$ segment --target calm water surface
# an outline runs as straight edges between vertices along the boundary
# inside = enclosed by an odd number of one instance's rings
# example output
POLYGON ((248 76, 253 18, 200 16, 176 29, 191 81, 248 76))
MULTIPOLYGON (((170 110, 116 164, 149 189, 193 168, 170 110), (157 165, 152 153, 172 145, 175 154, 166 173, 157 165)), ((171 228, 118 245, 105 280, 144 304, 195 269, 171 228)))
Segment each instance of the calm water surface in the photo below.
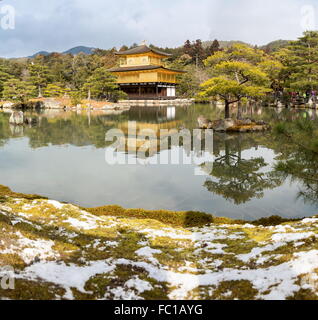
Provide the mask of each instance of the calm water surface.
MULTIPOLYGON (((202 114, 211 119, 217 119, 223 116, 223 110, 211 105, 196 105, 190 107, 134 108, 126 112, 102 112, 80 113, 48 110, 40 113, 27 113, 31 117, 37 119, 37 125, 20 127, 9 125, 9 114, 0 113, 0 184, 6 185, 19 192, 40 194, 55 199, 88 207, 110 204, 117 204, 129 208, 136 208, 204 211, 220 216, 242 219, 253 219, 275 215, 291 218, 309 216, 318 213, 318 200, 306 198, 306 192, 310 192, 306 183, 289 177, 283 177, 276 172, 274 166, 281 158, 282 144, 274 139, 272 133, 255 133, 228 135, 215 133, 213 153, 215 159, 212 170, 205 170, 205 175, 195 175, 199 168, 195 165, 154 165, 150 164, 124 165, 110 165, 105 162, 105 152, 112 142, 105 142, 105 134, 109 129, 118 128, 126 132, 128 121, 136 121, 138 130, 149 128, 156 130, 163 129, 182 128, 193 129, 197 127, 197 117, 202 114)), ((315 122, 318 117, 315 110, 303 111, 254 107, 245 107, 242 111, 243 115, 256 118, 292 121, 298 117, 311 117, 315 122)), ((173 146, 168 150, 162 150, 161 153, 176 153, 179 149, 173 146)), ((157 154, 152 150, 149 155, 148 160, 157 154)), ((194 150, 183 150, 188 154, 194 150)))

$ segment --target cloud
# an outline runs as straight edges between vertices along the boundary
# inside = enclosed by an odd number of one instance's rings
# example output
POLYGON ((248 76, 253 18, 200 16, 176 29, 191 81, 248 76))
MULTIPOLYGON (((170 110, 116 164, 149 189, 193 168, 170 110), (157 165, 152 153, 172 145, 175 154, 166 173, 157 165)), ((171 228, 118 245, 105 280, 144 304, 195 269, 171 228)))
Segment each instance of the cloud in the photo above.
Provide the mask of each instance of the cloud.
POLYGON ((119 47, 124 44, 138 43, 144 40, 162 46, 179 46, 187 39, 195 40, 199 38, 206 40, 217 38, 221 40, 229 40, 238 39, 252 43, 261 44, 277 39, 295 39, 303 31, 301 25, 302 5, 314 5, 314 0, 305 1, 301 0, 241 0, 237 1, 231 0, 173 0, 119 0, 115 1, 103 0, 56 0, 52 1, 42 0, 23 1, 13 0, 5 0, 0 3, 0 7, 6 4, 13 5, 16 11, 16 30, 0 30, 0 56, 27 56, 41 50, 54 51, 63 51, 77 45, 84 45, 103 48, 119 47))
POLYGON ((213 9, 210 13, 210 27, 211 29, 210 36, 215 35, 217 38, 229 40, 237 40, 237 39, 255 44, 265 44, 271 41, 279 39, 294 39, 300 36, 303 31, 301 22, 303 17, 301 8, 311 4, 313 9, 316 9, 312 1, 288 0, 269 0, 265 1, 261 0, 240 0, 238 1, 226 1, 226 5, 220 3, 220 1, 214 1, 213 9))

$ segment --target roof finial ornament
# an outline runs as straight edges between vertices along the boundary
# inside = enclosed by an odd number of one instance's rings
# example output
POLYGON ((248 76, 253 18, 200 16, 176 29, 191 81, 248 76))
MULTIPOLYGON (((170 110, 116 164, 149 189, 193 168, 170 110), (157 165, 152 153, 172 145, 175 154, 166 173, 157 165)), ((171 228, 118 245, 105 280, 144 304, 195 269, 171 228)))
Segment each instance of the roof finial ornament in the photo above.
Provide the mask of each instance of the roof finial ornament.
POLYGON ((147 42, 148 41, 144 40, 141 42, 141 46, 147 46, 147 42))

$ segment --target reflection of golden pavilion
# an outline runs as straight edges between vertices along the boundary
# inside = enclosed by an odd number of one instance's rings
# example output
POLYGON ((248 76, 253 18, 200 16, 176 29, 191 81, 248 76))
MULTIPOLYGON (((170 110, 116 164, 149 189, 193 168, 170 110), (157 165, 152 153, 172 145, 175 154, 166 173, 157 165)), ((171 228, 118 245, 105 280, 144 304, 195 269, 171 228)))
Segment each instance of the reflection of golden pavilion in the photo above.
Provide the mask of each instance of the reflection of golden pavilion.
POLYGON ((120 56, 120 67, 110 69, 109 71, 115 74, 118 78, 117 82, 122 90, 128 94, 129 99, 171 99, 171 100, 176 98, 176 85, 177 83, 176 76, 184 71, 170 69, 165 67, 163 60, 171 55, 146 46, 144 44, 129 50, 116 53, 120 56))
POLYGON ((171 121, 164 123, 145 123, 139 122, 135 123, 136 125, 136 135, 130 136, 129 133, 129 128, 132 124, 132 122, 126 122, 119 124, 118 129, 122 130, 125 134, 127 138, 125 138, 126 150, 129 153, 135 153, 143 147, 148 148, 148 156, 152 157, 157 154, 160 149, 161 143, 161 139, 171 137, 178 134, 177 128, 183 123, 180 121, 171 121), (145 140, 146 136, 148 141, 145 140))
MULTIPOLYGON (((170 150, 174 147, 180 147, 180 138, 183 144, 184 140, 181 131, 185 122, 176 119, 176 109, 173 105, 169 107, 162 107, 142 109, 136 107, 132 107, 129 112, 129 121, 113 122, 115 121, 107 121, 104 125, 116 127, 120 132, 120 136, 117 140, 118 144, 117 149, 118 152, 125 153, 135 156, 139 159, 151 158, 161 152, 170 150), (142 117, 138 112, 142 110, 142 117)), ((192 150, 191 145, 185 145, 183 148, 188 155, 192 150)), ((191 131, 188 132, 191 139, 191 131)), ((193 135, 192 139, 196 139, 193 135)))

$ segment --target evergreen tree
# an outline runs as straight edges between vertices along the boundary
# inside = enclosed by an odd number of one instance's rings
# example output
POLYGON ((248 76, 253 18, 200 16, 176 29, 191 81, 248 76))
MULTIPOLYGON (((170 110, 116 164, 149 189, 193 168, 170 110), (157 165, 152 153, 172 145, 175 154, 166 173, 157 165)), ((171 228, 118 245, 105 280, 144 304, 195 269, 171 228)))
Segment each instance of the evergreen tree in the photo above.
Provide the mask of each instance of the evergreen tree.
POLYGON ((192 57, 192 45, 190 41, 191 40, 187 40, 184 45, 183 49, 183 53, 188 55, 192 57))
POLYGON ((318 90, 318 31, 308 31, 297 41, 291 42, 288 53, 287 67, 289 70, 290 77, 289 86, 294 89, 298 91, 299 90, 305 91, 310 90, 318 90))
POLYGON ((186 54, 192 57, 192 62, 196 64, 196 66, 202 65, 203 60, 207 57, 205 49, 203 48, 203 44, 201 40, 199 39, 192 43, 188 40, 185 43, 183 49, 183 54, 186 54))
POLYGON ((47 85, 49 78, 49 68, 41 64, 35 63, 32 62, 29 66, 28 70, 30 75, 29 81, 30 81, 32 85, 36 86, 38 90, 38 98, 42 97, 42 89, 47 85))
POLYGON ((87 93, 88 97, 88 98, 105 99, 109 99, 114 91, 119 87, 116 83, 116 77, 114 76, 110 73, 104 68, 98 68, 93 72, 92 76, 89 77, 83 87, 83 90, 87 93))
POLYGON ((202 84, 202 92, 199 94, 203 97, 211 97, 215 99, 222 99, 225 103, 225 118, 230 118, 230 105, 237 102, 241 101, 242 98, 252 98, 261 97, 271 91, 270 86, 270 80, 265 71, 263 71, 260 65, 266 59, 263 51, 257 50, 241 44, 236 44, 226 50, 215 54, 209 57, 205 62, 206 67, 209 67, 212 76, 209 80, 202 84))
POLYGON ((216 38, 212 43, 207 49, 207 56, 214 55, 216 52, 221 51, 220 45, 218 40, 216 38))
POLYGON ((3 94, 4 99, 10 100, 15 102, 19 102, 23 103, 28 101, 28 99, 35 97, 37 88, 33 85, 28 82, 19 80, 20 79, 11 79, 4 83, 3 94))
POLYGON ((60 84, 50 84, 45 88, 44 93, 44 95, 47 97, 61 97, 65 95, 66 91, 60 84))
POLYGON ((128 46, 124 45, 120 48, 120 50, 118 51, 122 52, 123 51, 127 51, 129 49, 128 46))
POLYGON ((197 39, 193 45, 193 57, 195 60, 196 65, 202 64, 203 61, 206 57, 206 53, 203 47, 202 41, 199 38, 198 41, 197 39))
POLYGON ((0 97, 2 96, 3 86, 4 88, 4 83, 10 79, 11 77, 11 75, 6 72, 2 70, 1 65, 0 67, 0 97))

